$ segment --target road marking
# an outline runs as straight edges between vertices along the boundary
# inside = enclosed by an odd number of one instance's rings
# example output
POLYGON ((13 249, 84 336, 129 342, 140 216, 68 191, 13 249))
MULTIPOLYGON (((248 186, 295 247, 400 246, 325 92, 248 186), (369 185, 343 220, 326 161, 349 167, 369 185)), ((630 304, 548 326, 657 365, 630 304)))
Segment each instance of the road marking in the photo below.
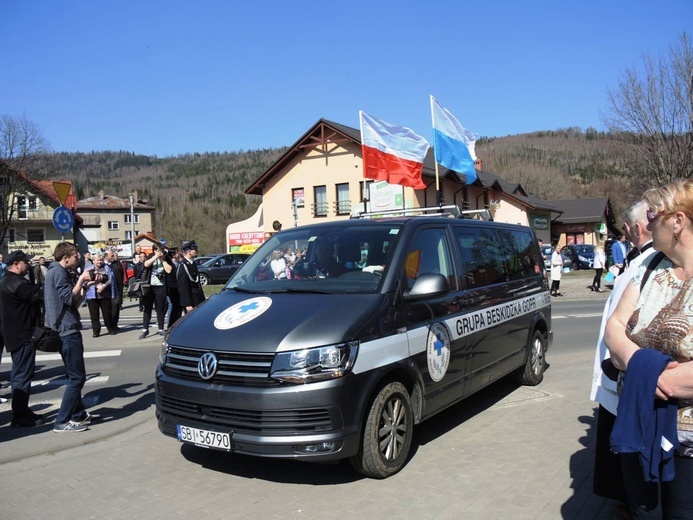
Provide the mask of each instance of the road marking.
MULTIPOLYGON (((122 350, 106 350, 107 351, 84 352, 84 359, 90 358, 113 357, 121 356, 122 350)), ((60 353, 42 354, 37 353, 36 358, 36 362, 55 361, 61 360, 60 353)), ((11 364, 11 359, 4 355, 2 362, 2 364, 11 364)))
POLYGON ((581 314, 559 315, 554 315, 553 314, 552 319, 556 319, 577 318, 587 318, 602 317, 603 314, 601 312, 599 313, 581 314))
MULTIPOLYGON (((68 380, 67 378, 53 378, 55 379, 36 380, 32 381, 31 385, 32 387, 39 386, 45 387, 46 386, 62 386, 67 384, 68 380)), ((109 381, 109 376, 88 376, 85 384, 103 384, 109 381)))

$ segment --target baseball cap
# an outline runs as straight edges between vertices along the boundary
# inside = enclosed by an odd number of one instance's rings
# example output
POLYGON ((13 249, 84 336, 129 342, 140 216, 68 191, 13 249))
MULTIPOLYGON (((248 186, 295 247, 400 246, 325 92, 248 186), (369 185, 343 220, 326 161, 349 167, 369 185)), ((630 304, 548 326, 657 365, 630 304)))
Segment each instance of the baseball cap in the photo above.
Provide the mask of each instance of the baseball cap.
POLYGON ((21 261, 29 262, 36 255, 29 255, 25 253, 21 250, 16 250, 8 255, 5 259, 5 262, 8 266, 21 261))

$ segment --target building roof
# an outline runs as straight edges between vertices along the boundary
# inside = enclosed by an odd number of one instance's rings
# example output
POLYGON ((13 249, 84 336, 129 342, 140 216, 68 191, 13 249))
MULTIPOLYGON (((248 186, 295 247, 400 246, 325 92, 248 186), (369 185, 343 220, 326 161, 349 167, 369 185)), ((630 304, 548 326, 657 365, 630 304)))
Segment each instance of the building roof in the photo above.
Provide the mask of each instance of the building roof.
MULTIPOLYGON (((20 175, 21 180, 23 181, 32 192, 41 197, 48 199, 56 208, 61 206, 61 202, 57 194, 53 185, 53 182, 60 182, 72 185, 72 182, 68 180, 53 181, 45 180, 36 180, 30 179, 23 170, 20 175)), ((74 207, 76 197, 71 193, 67 198, 65 206, 72 210, 75 221, 80 224, 83 222, 82 218, 78 215, 74 213, 75 207, 74 207)))
POLYGON ((579 199, 546 201, 547 204, 554 206, 562 210, 562 214, 555 219, 555 222, 564 224, 579 223, 602 222, 606 217, 607 225, 615 223, 612 209, 608 197, 599 197, 601 198, 579 199))
MULTIPOLYGON (((100 193, 98 196, 89 197, 78 201, 77 206, 78 211, 91 210, 122 210, 130 208, 130 202, 129 198, 123 198, 110 195, 105 195, 100 193)), ((139 210, 153 210, 156 208, 142 200, 136 200, 134 204, 134 209, 139 210)))

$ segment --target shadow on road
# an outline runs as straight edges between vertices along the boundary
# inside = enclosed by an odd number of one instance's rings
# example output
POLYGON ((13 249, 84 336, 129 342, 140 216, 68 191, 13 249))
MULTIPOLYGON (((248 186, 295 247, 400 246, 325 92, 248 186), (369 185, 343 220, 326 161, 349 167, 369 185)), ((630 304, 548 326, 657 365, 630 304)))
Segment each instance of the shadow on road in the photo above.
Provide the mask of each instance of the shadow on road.
MULTIPOLYGON (((232 475, 275 482, 316 485, 333 485, 351 482, 365 478, 353 470, 347 460, 326 464, 311 463, 299 461, 262 458, 205 449, 183 443, 180 453, 189 461, 211 470, 232 475)), ((434 441, 478 414, 488 409, 517 390, 519 386, 512 377, 506 377, 496 382, 474 395, 472 399, 465 400, 455 405, 415 427, 409 460, 414 457, 419 447, 434 441)))

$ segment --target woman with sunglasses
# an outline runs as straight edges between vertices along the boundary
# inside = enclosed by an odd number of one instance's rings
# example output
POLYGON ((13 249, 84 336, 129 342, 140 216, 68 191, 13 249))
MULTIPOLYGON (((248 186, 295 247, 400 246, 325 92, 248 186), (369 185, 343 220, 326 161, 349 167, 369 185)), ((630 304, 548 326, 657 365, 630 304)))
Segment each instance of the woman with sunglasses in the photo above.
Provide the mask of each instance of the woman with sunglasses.
POLYGON ((652 232, 654 249, 662 253, 654 256, 637 270, 606 327, 606 342, 615 366, 625 372, 617 420, 611 440, 612 450, 621 454, 629 503, 633 518, 693 518, 693 374, 693 256, 693 179, 672 181, 661 187, 648 190, 643 196, 648 205, 648 229, 652 232), (647 420, 628 422, 630 416, 647 420), (658 433, 653 435, 655 425, 658 433))

